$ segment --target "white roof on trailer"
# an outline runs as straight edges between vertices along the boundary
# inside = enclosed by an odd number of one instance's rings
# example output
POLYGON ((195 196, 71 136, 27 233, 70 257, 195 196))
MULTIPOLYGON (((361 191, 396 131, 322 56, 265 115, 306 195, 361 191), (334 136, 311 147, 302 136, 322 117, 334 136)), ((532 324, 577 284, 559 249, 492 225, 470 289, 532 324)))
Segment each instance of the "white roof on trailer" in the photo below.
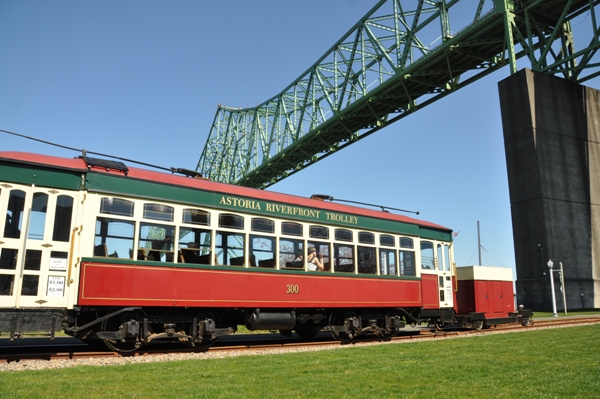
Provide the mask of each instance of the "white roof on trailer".
POLYGON ((461 266, 456 268, 457 272, 457 278, 459 281, 466 280, 477 280, 500 281, 513 281, 513 276, 512 269, 508 268, 491 266, 461 266))

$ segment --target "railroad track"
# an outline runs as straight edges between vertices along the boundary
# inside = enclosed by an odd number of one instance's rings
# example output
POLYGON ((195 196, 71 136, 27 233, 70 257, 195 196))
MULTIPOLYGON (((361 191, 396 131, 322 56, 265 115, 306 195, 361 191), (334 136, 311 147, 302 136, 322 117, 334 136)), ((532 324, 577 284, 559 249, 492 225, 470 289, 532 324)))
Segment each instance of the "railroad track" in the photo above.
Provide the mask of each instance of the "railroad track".
MULTIPOLYGON (((531 325, 526 327, 519 324, 498 324, 493 327, 480 330, 473 330, 453 329, 438 331, 431 330, 429 331, 425 331, 417 338, 439 338, 462 335, 479 334, 525 330, 530 330, 549 327, 572 326, 586 324, 596 324, 600 323, 600 316, 592 316, 590 317, 564 318, 558 319, 543 319, 535 320, 531 325)), ((406 338, 400 337, 395 337, 394 340, 401 340, 406 338)))
MULTIPOLYGON (((146 348, 131 354, 124 354, 108 351, 92 351, 70 350, 66 348, 61 348, 54 350, 49 347, 40 347, 39 353, 24 353, 0 354, 0 363, 14 363, 32 361, 45 361, 93 359, 104 358, 130 358, 166 356, 182 354, 199 354, 232 356, 227 354, 237 354, 250 352, 303 351, 322 349, 344 345, 360 345, 381 343, 382 339, 368 338, 356 340, 346 343, 341 343, 332 339, 325 333, 321 333, 315 340, 311 341, 292 340, 279 338, 265 339, 254 342, 225 344, 221 343, 208 349, 162 347, 158 348, 146 348)), ((392 342, 439 339, 463 336, 534 329, 600 323, 600 316, 587 317, 534 320, 534 324, 527 327, 513 324, 499 325, 481 330, 470 330, 456 329, 438 330, 425 328, 414 332, 397 336, 385 341, 392 342)))

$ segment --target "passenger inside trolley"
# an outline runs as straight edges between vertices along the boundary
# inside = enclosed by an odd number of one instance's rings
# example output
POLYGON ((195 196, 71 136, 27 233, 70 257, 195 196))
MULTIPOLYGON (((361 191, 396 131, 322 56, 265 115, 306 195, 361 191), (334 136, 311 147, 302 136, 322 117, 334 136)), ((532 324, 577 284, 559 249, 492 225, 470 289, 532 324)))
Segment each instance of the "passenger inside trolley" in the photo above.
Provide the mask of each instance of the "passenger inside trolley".
POLYGON ((308 254, 307 258, 308 266, 308 270, 313 271, 323 271, 324 269, 324 265, 322 259, 323 255, 319 253, 318 255, 314 246, 310 246, 308 249, 308 254))

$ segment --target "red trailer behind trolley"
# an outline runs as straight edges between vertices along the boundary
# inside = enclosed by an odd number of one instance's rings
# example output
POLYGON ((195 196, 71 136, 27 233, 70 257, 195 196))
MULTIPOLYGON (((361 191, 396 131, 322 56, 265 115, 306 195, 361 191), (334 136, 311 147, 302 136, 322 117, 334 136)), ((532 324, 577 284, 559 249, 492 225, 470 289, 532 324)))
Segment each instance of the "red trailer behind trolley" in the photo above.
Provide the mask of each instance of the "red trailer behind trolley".
POLYGON ((515 308, 515 302, 512 269, 486 266, 465 266, 457 268, 457 291, 456 295, 457 303, 457 321, 467 328, 480 329, 498 324, 521 323, 528 326, 531 322, 531 311, 515 308))

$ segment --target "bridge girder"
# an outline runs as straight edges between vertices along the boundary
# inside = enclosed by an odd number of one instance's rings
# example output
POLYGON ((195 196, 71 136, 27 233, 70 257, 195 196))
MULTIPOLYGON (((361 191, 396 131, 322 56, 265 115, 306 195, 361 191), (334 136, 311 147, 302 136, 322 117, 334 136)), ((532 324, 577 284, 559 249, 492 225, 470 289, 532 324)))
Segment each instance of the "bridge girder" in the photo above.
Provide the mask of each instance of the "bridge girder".
POLYGON ((595 10, 599 0, 481 0, 476 3, 464 0, 431 1, 381 0, 312 66, 279 94, 256 107, 240 109, 219 105, 208 139, 196 170, 213 180, 260 188, 265 188, 400 119, 507 65, 516 73, 516 59, 526 57, 534 70, 562 75, 568 79, 583 81, 597 76, 597 65, 592 59, 600 46, 595 10), (593 36, 585 50, 575 51, 570 22, 583 13, 589 13, 593 36), (450 20, 453 12, 474 16, 473 21, 457 33, 450 31, 450 20))

